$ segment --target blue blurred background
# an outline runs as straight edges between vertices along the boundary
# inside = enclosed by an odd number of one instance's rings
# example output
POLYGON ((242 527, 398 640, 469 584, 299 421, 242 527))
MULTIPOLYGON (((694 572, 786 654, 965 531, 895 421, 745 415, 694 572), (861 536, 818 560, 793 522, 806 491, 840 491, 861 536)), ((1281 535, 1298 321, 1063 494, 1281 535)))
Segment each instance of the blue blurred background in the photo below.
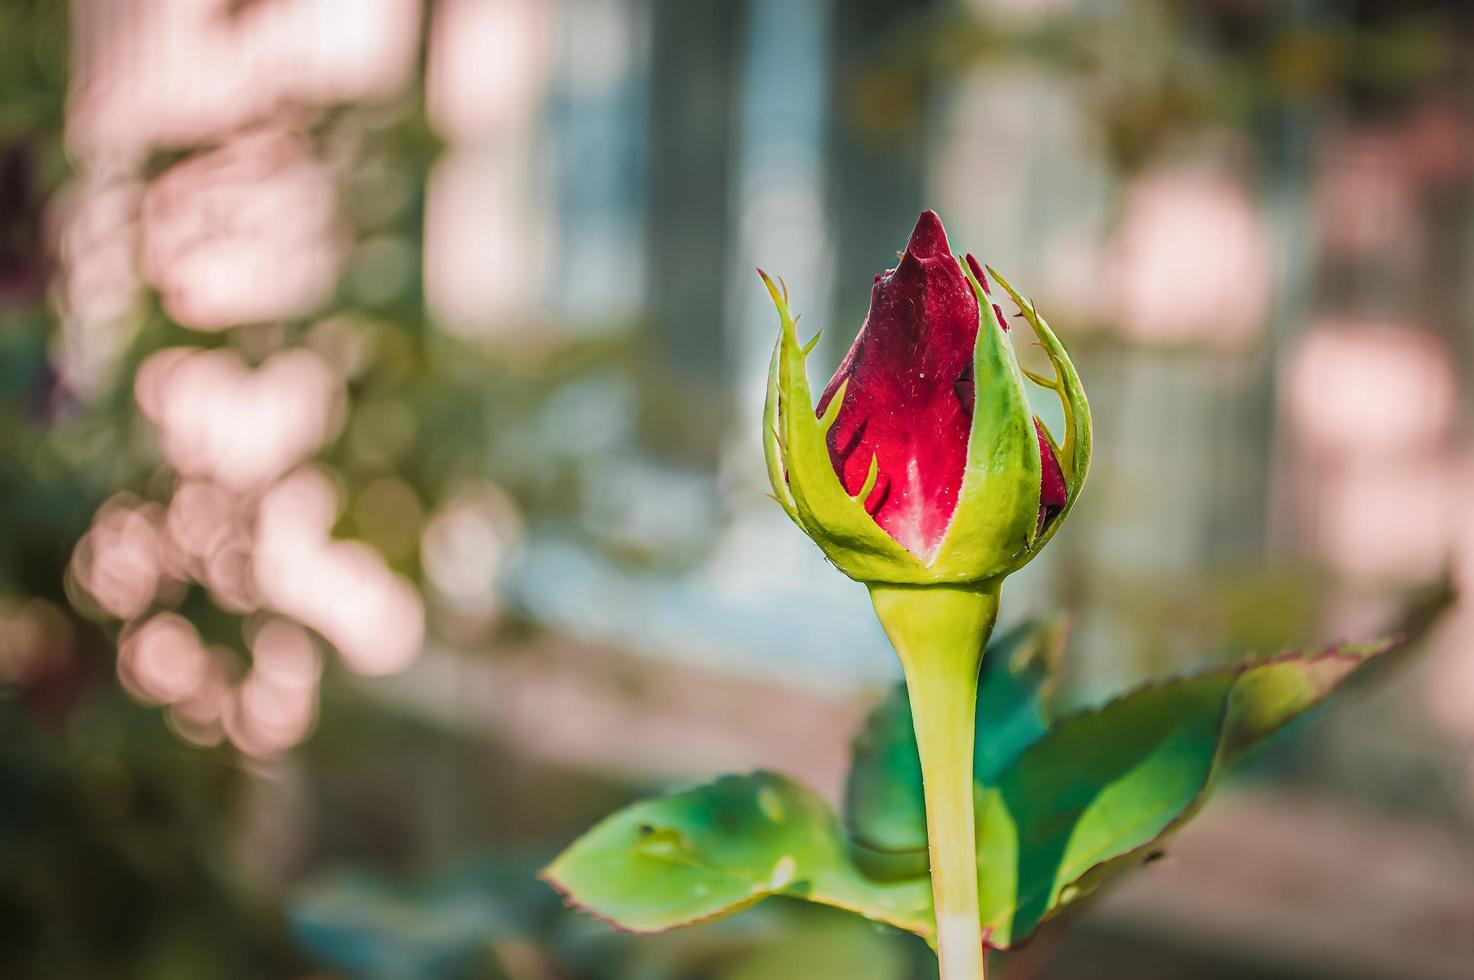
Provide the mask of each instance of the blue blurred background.
MULTIPOLYGON (((627 798, 730 770, 778 768, 838 798, 854 730, 898 670, 860 587, 833 572, 766 495, 757 424, 776 319, 752 269, 782 273, 832 365, 863 321, 872 276, 893 263, 919 209, 938 209, 953 240, 1021 284, 1074 350, 1097 416, 1097 453, 1088 491, 1056 543, 1006 590, 1004 619, 1063 609, 1073 624, 1060 699, 1092 704, 1138 681, 1241 655, 1376 633, 1429 584, 1474 584, 1474 287, 1474 9, 1426 0, 78 0, 5 0, 0 28, 0 976, 20 978, 819 978, 885 980, 936 975, 919 943, 855 920, 776 903, 687 932, 637 940, 567 910, 533 872, 577 833, 627 798)), ((1000 977, 1467 978, 1474 955, 1474 613, 1461 604, 1441 620, 1415 661, 1291 732, 1140 877, 998 964, 1000 977)))

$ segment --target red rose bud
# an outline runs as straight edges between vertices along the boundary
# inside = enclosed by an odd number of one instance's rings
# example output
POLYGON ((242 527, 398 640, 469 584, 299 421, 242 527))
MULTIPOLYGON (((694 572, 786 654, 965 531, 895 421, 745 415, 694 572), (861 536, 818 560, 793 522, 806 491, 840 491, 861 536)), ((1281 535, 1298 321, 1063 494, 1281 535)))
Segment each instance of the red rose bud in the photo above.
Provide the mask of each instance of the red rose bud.
POLYGON ((1077 497, 1089 462, 1090 413, 1075 370, 1053 332, 996 272, 987 271, 1016 301, 1056 369, 1052 380, 1020 369, 1007 338, 1007 322, 991 297, 987 274, 970 254, 963 263, 953 255, 937 214, 923 212, 896 267, 875 277, 868 318, 813 411, 805 364, 812 343, 800 347, 786 292, 763 274, 783 324, 771 367, 765 421, 765 444, 774 495, 839 568, 859 581, 910 584, 979 582, 1007 575, 1034 557, 1077 497), (1065 407, 1066 433, 1062 447, 1028 408, 1025 377, 1056 391, 1065 407))

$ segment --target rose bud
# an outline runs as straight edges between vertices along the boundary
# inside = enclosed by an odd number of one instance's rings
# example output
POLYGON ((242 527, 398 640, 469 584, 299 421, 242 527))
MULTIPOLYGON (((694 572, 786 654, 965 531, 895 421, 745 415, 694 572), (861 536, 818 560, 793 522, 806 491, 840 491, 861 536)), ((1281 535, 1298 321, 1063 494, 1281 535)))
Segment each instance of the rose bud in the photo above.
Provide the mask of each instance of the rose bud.
POLYGON ((1056 335, 1006 280, 968 255, 964 263, 952 254, 939 216, 923 211, 896 267, 875 277, 869 314, 851 348, 814 407, 805 367, 814 343, 800 345, 786 290, 760 271, 782 320, 770 372, 764 423, 765 450, 774 496, 841 571, 862 583, 911 585, 980 583, 1006 576, 1031 560, 1058 528, 1080 492, 1090 457, 1090 412, 1077 374, 1056 335), (989 275, 1014 299, 1055 368, 1052 380, 1020 368, 1007 337, 1008 324, 990 296, 989 275), (1057 443, 1029 407, 1025 378, 1056 391, 1064 407, 1065 439, 1057 443))

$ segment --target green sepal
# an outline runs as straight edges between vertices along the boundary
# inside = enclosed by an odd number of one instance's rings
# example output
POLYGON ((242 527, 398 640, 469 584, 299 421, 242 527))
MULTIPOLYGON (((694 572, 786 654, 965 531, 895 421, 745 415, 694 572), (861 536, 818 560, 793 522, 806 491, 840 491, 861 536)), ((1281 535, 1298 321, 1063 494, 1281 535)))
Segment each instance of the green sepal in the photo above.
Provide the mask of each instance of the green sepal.
POLYGON ((808 533, 800 518, 786 478, 784 461, 786 454, 779 420, 780 392, 779 386, 780 364, 783 341, 781 335, 774 348, 769 371, 763 417, 763 443, 766 467, 774 497, 792 520, 808 533))
MULTIPOLYGON (((765 274, 760 273, 779 313, 781 324, 765 409, 765 430, 765 446, 769 455, 768 472, 776 495, 790 515, 842 572, 859 581, 923 584, 933 580, 923 563, 887 534, 864 508, 864 493, 854 496, 846 492, 832 466, 825 435, 837 416, 845 394, 845 386, 835 393, 822 417, 816 417, 806 369, 807 350, 800 344, 785 293, 765 274)), ((875 464, 866 485, 874 487, 875 464)))
POLYGON ((1060 463, 1067 489, 1066 504, 1037 538, 1033 540, 1021 559, 1007 571, 1012 572, 1026 564, 1044 547, 1063 523, 1077 501, 1087 476, 1092 450, 1092 417, 1082 382, 1064 346, 1030 301, 1021 296, 1006 278, 989 265, 986 271, 1004 289, 1019 308, 1054 367, 1055 375, 1051 380, 1028 374, 1032 380, 1055 391, 1061 402, 1066 433, 1062 443, 1057 443, 1047 429, 1045 434, 1060 463))
POLYGON ((979 326, 974 351, 975 400, 964 473, 952 519, 930 568, 934 582, 970 582, 994 578, 1015 568, 1034 542, 1039 506, 1042 463, 1024 379, 1011 344, 992 311, 991 302, 966 262, 958 263, 976 295, 979 309, 979 326))

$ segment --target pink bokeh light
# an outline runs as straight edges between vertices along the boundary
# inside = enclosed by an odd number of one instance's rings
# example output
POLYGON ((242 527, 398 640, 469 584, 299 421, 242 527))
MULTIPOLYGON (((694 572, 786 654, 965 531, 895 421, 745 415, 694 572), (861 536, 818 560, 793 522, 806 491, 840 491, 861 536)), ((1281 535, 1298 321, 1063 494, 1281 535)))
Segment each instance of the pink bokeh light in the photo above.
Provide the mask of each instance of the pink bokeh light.
POLYGON ((431 123, 450 145, 431 171, 427 190, 423 268, 427 304, 439 324, 451 332, 481 336, 502 324, 513 325, 536 313, 536 294, 528 286, 542 281, 550 245, 545 181, 535 135, 553 69, 553 6, 541 0, 446 0, 435 7, 426 74, 426 104, 431 123))
POLYGON ((152 148, 202 143, 301 105, 384 99, 403 91, 414 75, 421 5, 414 0, 260 0, 233 14, 228 0, 74 0, 74 83, 69 106, 68 138, 74 152, 94 166, 109 169, 135 166, 152 148))
POLYGON ((1200 344, 1219 349, 1237 349, 1257 339, 1264 326, 1270 294, 1270 245, 1264 221, 1241 181, 1210 171, 1162 169, 1140 176, 1127 191, 1121 223, 1113 243, 1111 262, 1115 312, 1123 333, 1132 339, 1151 344, 1200 344))
POLYGON ((228 651, 217 648, 207 648, 204 669, 197 684, 189 695, 171 704, 167 714, 170 726, 181 737, 192 744, 207 747, 219 744, 224 737, 224 715, 233 691, 233 677, 238 669, 238 659, 228 651))
POLYGON ((552 5, 544 0, 440 0, 435 8, 426 76, 427 107, 433 126, 449 140, 460 142, 532 126, 552 69, 553 40, 552 5))
POLYGON ((1397 465, 1372 465, 1326 472, 1315 496, 1315 550, 1343 576, 1356 582, 1392 586, 1431 582, 1448 569, 1452 551, 1449 530, 1455 523, 1457 495, 1452 469, 1441 458, 1414 458, 1397 465))
POLYGON ((342 381, 318 354, 302 347, 277 352, 252 371, 238 354, 225 349, 170 348, 154 354, 138 369, 134 390, 143 414, 157 427, 160 447, 165 460, 181 474, 208 479, 238 490, 262 486, 313 454, 336 434, 342 423, 345 396, 342 381))
POLYGON ((235 745, 248 754, 260 757, 275 755, 297 744, 309 734, 316 717, 321 658, 315 643, 302 627, 281 619, 271 619, 258 629, 251 643, 253 662, 252 669, 227 702, 224 718, 225 730, 235 745))
POLYGON ((209 664, 209 657, 195 629, 188 621, 173 613, 161 613, 125 633, 120 642, 117 669, 120 682, 134 696, 145 702, 162 705, 172 704, 191 698, 205 680, 209 664))
POLYGON ((1448 436, 1457 406, 1456 382, 1449 350, 1439 336, 1408 325, 1384 321, 1332 319, 1319 322, 1301 338, 1288 360, 1281 379, 1282 395, 1294 431, 1308 449, 1324 457, 1364 459, 1401 453, 1424 452, 1437 447, 1448 436))
POLYGON ((1298 342, 1283 365, 1279 381, 1280 401, 1294 449, 1288 474, 1295 487, 1298 535, 1341 576, 1352 582, 1378 586, 1418 584, 1438 577, 1451 560, 1451 534, 1459 519, 1460 475, 1449 453, 1458 396, 1451 353, 1439 336, 1408 324, 1366 319, 1326 318, 1314 325, 1298 342))
POLYGON ((112 182, 102 181, 73 185, 55 204, 60 227, 60 252, 66 270, 64 307, 69 315, 88 321, 114 321, 130 313, 139 299, 141 285, 136 267, 134 249, 143 192, 142 184, 130 178, 112 182))
POLYGON ((260 506, 255 572, 257 590, 273 607, 317 631, 336 647, 348 667, 361 675, 381 675, 403 670, 419 654, 424 635, 424 606, 416 589, 408 580, 393 572, 374 550, 360 542, 331 539, 328 534, 339 507, 339 492, 323 471, 307 466, 288 476, 265 495, 260 506))
POLYGON ((253 513, 250 499, 234 495, 222 487, 206 480, 186 479, 177 486, 169 503, 165 520, 166 542, 166 561, 173 576, 182 580, 191 578, 205 585, 217 606, 238 613, 254 610, 259 605, 250 571, 251 554, 253 550, 253 513))
POLYGON ((94 517, 92 526, 78 543, 73 553, 69 575, 106 614, 125 621, 141 615, 148 609, 161 585, 164 567, 159 526, 161 519, 158 506, 142 504, 127 495, 121 495, 105 503, 94 517))
POLYGON ((182 325, 208 330, 305 314, 324 302, 332 293, 341 270, 346 246, 337 223, 337 193, 333 170, 314 159, 300 140, 282 133, 253 133, 177 164, 152 183, 145 194, 142 212, 142 261, 145 278, 157 288, 167 312, 182 325))

